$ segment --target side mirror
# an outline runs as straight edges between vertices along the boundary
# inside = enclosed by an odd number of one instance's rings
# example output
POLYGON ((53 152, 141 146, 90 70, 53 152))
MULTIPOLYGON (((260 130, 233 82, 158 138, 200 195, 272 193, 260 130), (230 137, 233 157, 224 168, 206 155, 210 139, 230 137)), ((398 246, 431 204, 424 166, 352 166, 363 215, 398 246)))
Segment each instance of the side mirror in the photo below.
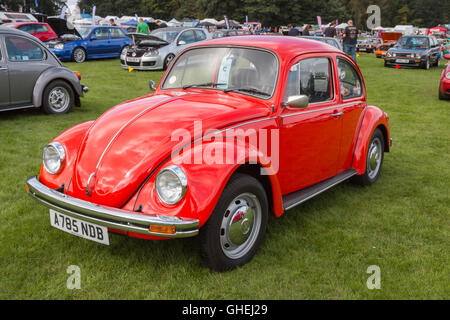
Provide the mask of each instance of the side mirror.
POLYGON ((308 96, 304 95, 296 95, 294 96, 290 96, 285 104, 286 105, 290 107, 297 108, 307 108, 309 103, 309 99, 308 96))
POLYGON ((182 40, 178 42, 178 45, 185 45, 186 43, 186 42, 182 40))
POLYGON ((154 91, 156 90, 156 86, 154 81, 153 80, 149 80, 149 85, 150 91, 154 91))

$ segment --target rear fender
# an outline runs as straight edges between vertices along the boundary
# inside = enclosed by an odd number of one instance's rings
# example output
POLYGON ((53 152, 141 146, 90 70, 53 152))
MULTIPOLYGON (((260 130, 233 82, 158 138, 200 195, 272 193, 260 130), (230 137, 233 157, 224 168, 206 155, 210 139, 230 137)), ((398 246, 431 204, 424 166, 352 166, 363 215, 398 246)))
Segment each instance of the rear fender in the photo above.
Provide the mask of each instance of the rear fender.
POLYGON ((77 76, 73 72, 66 68, 62 67, 52 67, 47 69, 41 74, 36 82, 33 92, 33 104, 36 108, 42 106, 43 99, 43 95, 44 91, 48 84, 55 80, 60 79, 65 81, 70 84, 75 94, 79 97, 83 97, 83 93, 81 85, 79 80, 77 76))
POLYGON ((386 113, 379 108, 374 106, 368 106, 363 118, 359 131, 356 138, 356 145, 353 156, 352 164, 352 168, 356 169, 358 175, 364 174, 366 170, 366 158, 370 140, 375 130, 378 128, 383 132, 385 143, 384 149, 386 153, 390 151, 390 136, 389 119, 386 113))

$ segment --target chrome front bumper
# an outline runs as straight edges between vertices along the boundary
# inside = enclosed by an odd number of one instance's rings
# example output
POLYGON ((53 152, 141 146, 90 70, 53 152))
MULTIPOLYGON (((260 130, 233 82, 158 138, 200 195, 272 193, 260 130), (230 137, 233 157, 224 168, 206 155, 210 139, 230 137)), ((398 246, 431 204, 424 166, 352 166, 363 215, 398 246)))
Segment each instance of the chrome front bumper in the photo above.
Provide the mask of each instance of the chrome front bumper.
POLYGON ((199 220, 195 219, 161 215, 148 215, 100 205, 72 197, 49 188, 38 181, 37 177, 32 177, 27 180, 27 192, 34 198, 50 208, 70 216, 99 225, 114 229, 146 235, 170 238, 178 238, 191 237, 197 235, 199 230, 199 220), (150 226, 159 226, 172 228, 173 233, 163 233, 150 231, 150 226))

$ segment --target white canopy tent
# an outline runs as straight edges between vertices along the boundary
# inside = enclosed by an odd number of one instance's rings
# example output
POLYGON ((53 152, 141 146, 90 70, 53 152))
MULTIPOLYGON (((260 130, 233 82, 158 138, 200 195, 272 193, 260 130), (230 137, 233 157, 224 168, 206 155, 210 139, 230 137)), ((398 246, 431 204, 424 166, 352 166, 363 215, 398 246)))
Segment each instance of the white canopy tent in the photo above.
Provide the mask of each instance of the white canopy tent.
POLYGON ((344 29, 349 25, 346 23, 342 23, 338 25, 337 24, 336 29, 344 29))

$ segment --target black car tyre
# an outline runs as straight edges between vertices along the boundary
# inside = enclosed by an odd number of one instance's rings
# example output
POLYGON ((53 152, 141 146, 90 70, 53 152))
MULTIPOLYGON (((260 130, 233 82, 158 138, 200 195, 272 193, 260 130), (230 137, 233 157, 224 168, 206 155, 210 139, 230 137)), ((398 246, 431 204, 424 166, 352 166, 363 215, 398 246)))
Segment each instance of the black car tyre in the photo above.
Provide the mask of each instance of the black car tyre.
POLYGON ((435 65, 437 67, 441 66, 440 65, 440 57, 438 57, 436 62, 435 65))
POLYGON ((370 140, 368 149, 366 157, 366 170, 363 175, 359 175, 352 177, 351 181, 362 186, 367 186, 372 184, 376 182, 380 176, 384 157, 384 149, 385 143, 383 134, 379 128, 377 128, 372 135, 370 140))
POLYGON ((74 103, 74 92, 71 86, 66 82, 62 80, 56 80, 47 85, 43 93, 43 97, 42 106, 44 112, 48 114, 64 114, 70 112, 74 103))
POLYGON ((441 92, 440 87, 439 90, 439 99, 442 100, 449 100, 449 96, 444 94, 444 93, 441 92))
POLYGON ((267 224, 269 206, 266 192, 261 183, 256 179, 248 175, 242 174, 234 174, 224 189, 224 190, 216 206, 206 224, 201 228, 198 240, 198 251, 199 257, 203 264, 213 270, 223 272, 245 264, 250 261, 255 254, 264 236, 267 224))
POLYGON ((423 65, 423 67, 425 70, 429 70, 430 68, 430 62, 429 58, 427 58, 423 65))
POLYGON ((175 56, 175 55, 171 53, 167 55, 164 61, 164 70, 166 70, 175 56))
POLYGON ((79 47, 78 47, 74 49, 72 55, 72 60, 78 63, 82 63, 86 61, 87 56, 86 52, 83 48, 79 47))

